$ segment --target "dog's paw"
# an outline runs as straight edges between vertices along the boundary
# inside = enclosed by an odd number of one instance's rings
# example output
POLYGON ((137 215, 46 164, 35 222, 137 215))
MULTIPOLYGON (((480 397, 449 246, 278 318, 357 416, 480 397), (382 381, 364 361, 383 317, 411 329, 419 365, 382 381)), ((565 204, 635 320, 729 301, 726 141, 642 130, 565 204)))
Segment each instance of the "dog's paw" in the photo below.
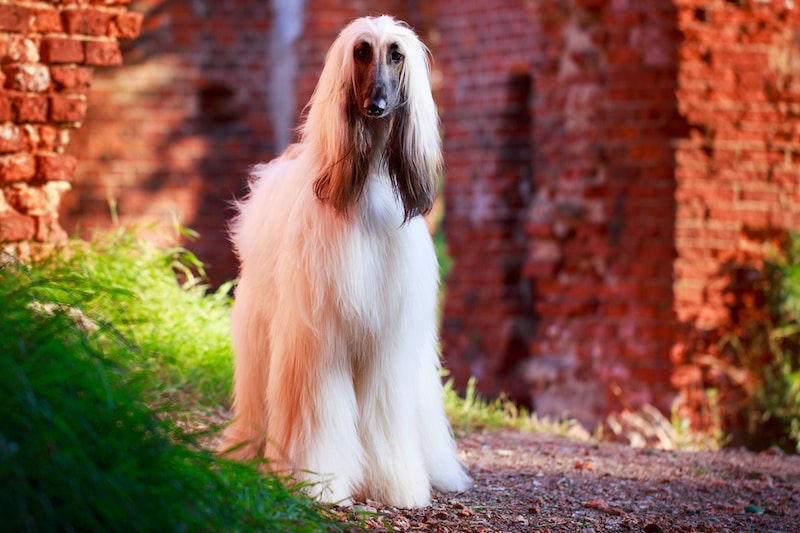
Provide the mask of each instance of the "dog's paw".
POLYGON ((424 507, 430 505, 431 499, 431 487, 427 477, 423 475, 416 477, 405 475, 397 477, 374 479, 369 483, 359 495, 359 499, 372 499, 393 507, 404 508, 424 507))
POLYGON ((446 474, 441 473, 437 476, 433 476, 432 483, 433 487, 444 492, 460 492, 465 491, 472 486, 472 480, 463 470, 459 464, 459 466, 446 474))
POLYGON ((401 508, 411 508, 426 507, 431 504, 430 492, 427 492, 423 495, 415 495, 411 494, 405 495, 397 495, 393 498, 387 499, 387 504, 394 507, 401 508))

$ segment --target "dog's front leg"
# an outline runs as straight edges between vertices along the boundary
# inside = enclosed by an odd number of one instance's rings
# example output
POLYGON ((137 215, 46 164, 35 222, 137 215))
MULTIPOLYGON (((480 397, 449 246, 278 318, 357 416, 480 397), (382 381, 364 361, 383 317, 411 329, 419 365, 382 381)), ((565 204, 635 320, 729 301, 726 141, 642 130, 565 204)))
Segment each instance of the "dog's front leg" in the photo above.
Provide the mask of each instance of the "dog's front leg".
POLYGON ((418 354, 412 354, 394 345, 375 353, 362 370, 358 399, 361 412, 360 432, 367 458, 366 477, 362 497, 374 499, 394 506, 406 508, 424 506, 430 504, 430 483, 425 467, 422 447, 426 445, 422 440, 416 420, 417 370, 415 362, 418 354))
POLYGON ((233 404, 234 418, 224 432, 217 450, 228 458, 241 460, 258 459, 263 458, 267 429, 266 392, 267 388, 270 351, 268 332, 269 326, 257 295, 243 278, 236 290, 236 298, 232 312, 232 329, 236 360, 233 388, 234 399, 233 404))
MULTIPOLYGON (((276 466, 285 465, 300 480, 310 484, 304 490, 311 496, 328 503, 351 504, 354 491, 361 485, 363 476, 363 452, 357 431, 357 411, 353 380, 347 360, 346 347, 336 341, 336 336, 328 334, 323 330, 310 331, 302 320, 292 323, 276 324, 283 329, 280 336, 276 335, 273 364, 270 371, 271 377, 267 393, 269 417, 269 440, 267 444, 267 455, 276 466)), ((280 320, 286 320, 285 312, 280 320)))

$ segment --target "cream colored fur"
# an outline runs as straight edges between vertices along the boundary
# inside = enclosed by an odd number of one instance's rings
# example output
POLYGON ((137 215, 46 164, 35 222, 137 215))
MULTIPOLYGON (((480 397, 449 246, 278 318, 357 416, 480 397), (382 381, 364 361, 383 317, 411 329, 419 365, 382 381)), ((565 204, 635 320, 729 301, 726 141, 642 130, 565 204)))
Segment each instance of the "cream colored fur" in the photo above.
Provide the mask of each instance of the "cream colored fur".
MULTIPOLYGON (((366 497, 399 507, 428 505, 432 488, 448 491, 465 489, 470 482, 459 462, 441 397, 436 310, 439 279, 437 261, 425 221, 402 202, 384 151, 400 113, 406 113, 403 152, 417 172, 413 191, 424 197, 436 182, 441 160, 437 116, 431 95, 426 50, 410 29, 388 17, 359 19, 344 29, 330 50, 298 143, 273 162, 254 168, 248 197, 242 202, 231 234, 242 266, 232 316, 236 365, 234 383, 234 417, 219 449, 238 459, 268 457, 272 466, 313 484, 308 492, 323 501, 347 504, 366 497), (365 38, 381 51, 398 42, 403 55, 400 105, 385 119, 363 119, 371 139, 366 182, 343 213, 315 193, 314 181, 337 166, 352 148, 346 111, 350 81, 353 46, 365 38)), ((415 211, 427 212, 433 199, 425 197, 415 211)), ((345 172, 329 182, 335 187, 350 178, 345 172)))

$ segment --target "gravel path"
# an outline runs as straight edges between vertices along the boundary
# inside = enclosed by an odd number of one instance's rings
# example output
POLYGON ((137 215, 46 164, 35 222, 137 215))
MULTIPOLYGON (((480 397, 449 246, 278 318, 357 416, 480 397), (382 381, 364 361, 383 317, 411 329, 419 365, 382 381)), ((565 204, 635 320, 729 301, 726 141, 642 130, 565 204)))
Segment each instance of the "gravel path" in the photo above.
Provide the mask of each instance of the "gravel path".
POLYGON ((714 452, 683 452, 657 451, 607 443, 589 443, 546 434, 503 432, 467 436, 459 440, 459 448, 475 484, 468 492, 437 495, 432 506, 424 509, 402 510, 384 507, 374 502, 365 502, 353 509, 336 508, 337 513, 360 520, 370 531, 491 532, 684 532, 800 532, 800 458, 776 452, 757 454, 741 450, 714 452))

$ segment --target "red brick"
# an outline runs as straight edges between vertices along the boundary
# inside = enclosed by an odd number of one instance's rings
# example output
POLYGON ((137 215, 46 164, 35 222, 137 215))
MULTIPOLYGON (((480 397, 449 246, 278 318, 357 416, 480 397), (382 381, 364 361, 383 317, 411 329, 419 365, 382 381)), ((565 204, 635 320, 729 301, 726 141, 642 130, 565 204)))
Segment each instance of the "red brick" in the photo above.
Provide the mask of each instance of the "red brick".
POLYGON ((16 111, 17 122, 24 123, 46 122, 48 119, 48 97, 41 95, 35 96, 23 96, 15 99, 14 104, 16 111))
POLYGON ((28 8, 12 4, 0 4, 0 30, 16 32, 23 32, 27 30, 31 18, 31 14, 28 8))
POLYGON ((114 41, 89 41, 85 43, 86 64, 94 66, 113 66, 122 64, 122 57, 118 42, 114 41))
POLYGON ((76 97, 56 95, 50 97, 50 119, 55 122, 81 122, 85 116, 87 105, 85 98, 81 97, 76 97))
POLYGON ((5 83, 6 87, 19 91, 26 92, 34 92, 38 93, 47 91, 50 87, 50 75, 47 66, 39 64, 13 64, 6 68, 7 79, 5 83))
POLYGON ((83 63, 85 58, 83 43, 77 40, 57 37, 43 39, 42 46, 42 61, 49 63, 83 63))
POLYGON ((7 183, 13 182, 28 181, 34 177, 36 173, 36 160, 30 153, 18 153, 16 154, 0 156, 0 182, 7 183))
POLYGON ((5 153, 22 151, 26 148, 25 137, 19 125, 6 123, 7 124, 0 124, 0 153, 5 153))
POLYGON ((68 238, 68 234, 59 223, 59 219, 57 215, 44 215, 36 217, 36 232, 34 238, 37 242, 56 243, 64 243, 68 238))
POLYGON ((13 102, 11 97, 6 95, 0 95, 0 121, 15 121, 15 116, 14 111, 13 102))
POLYGON ((92 68, 73 66, 54 66, 50 68, 50 73, 55 89, 59 91, 72 92, 84 92, 88 91, 91 85, 92 75, 92 68))
POLYGON ((71 187, 68 182, 55 181, 34 185, 23 182, 16 182, 4 188, 4 195, 8 204, 21 213, 36 216, 42 216, 57 215, 60 200, 63 193, 71 187))
POLYGON ((98 37, 105 36, 108 32, 111 13, 97 9, 88 8, 90 9, 70 9, 63 12, 64 26, 68 34, 78 34, 98 37))
POLYGON ((16 242, 32 240, 36 233, 36 222, 34 217, 20 214, 14 211, 0 212, 0 242, 16 242))
POLYGON ((56 127, 52 125, 41 125, 36 128, 36 143, 34 149, 49 152, 54 152, 64 148, 64 144, 59 133, 65 127, 56 127))
POLYGON ((7 48, 5 54, 4 63, 14 62, 29 63, 38 63, 40 59, 39 50, 39 45, 37 39, 26 35, 22 35, 8 34, 7 48))
POLYGON ((109 36, 114 37, 130 39, 137 37, 140 33, 143 17, 140 13, 135 12, 125 11, 126 12, 118 13, 113 19, 113 23, 110 29, 109 36))
POLYGON ((37 176, 40 181, 65 181, 69 182, 73 181, 77 164, 77 160, 74 156, 61 154, 63 155, 39 156, 37 158, 38 171, 37 176))
POLYGON ((31 8, 31 17, 32 21, 30 27, 30 32, 41 33, 63 33, 63 27, 60 13, 57 9, 49 8, 31 8))

